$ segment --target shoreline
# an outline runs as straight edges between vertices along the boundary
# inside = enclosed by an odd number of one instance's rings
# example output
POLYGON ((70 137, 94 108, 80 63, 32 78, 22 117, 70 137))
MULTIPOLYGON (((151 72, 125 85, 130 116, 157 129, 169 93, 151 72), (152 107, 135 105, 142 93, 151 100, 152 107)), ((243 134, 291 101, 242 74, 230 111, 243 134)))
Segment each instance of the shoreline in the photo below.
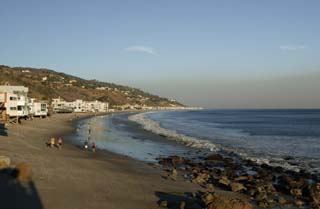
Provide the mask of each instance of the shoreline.
MULTIPOLYGON (((257 180, 248 174, 242 173, 240 183, 235 178, 238 169, 250 164, 238 163, 225 156, 213 155, 213 158, 208 161, 199 162, 192 159, 177 157, 159 158, 160 166, 104 150, 99 150, 95 153, 81 150, 78 146, 65 140, 62 150, 54 148, 48 148, 45 144, 51 136, 67 136, 74 132, 78 122, 94 116, 94 114, 58 114, 46 119, 36 119, 32 121, 23 121, 22 125, 8 126, 9 137, 0 136, 0 155, 9 156, 13 165, 21 162, 25 162, 30 165, 33 171, 32 183, 38 201, 41 206, 33 209, 71 209, 69 208, 80 209, 86 208, 91 209, 109 208, 120 209, 149 209, 164 208, 160 206, 164 201, 170 203, 168 208, 180 208, 171 206, 184 203, 191 205, 195 203, 203 203, 205 197, 231 198, 241 202, 250 208, 246 202, 252 203, 253 208, 260 208, 255 204, 267 204, 264 198, 262 202, 248 201, 253 198, 246 193, 253 189, 247 190, 233 191, 228 182, 239 183, 247 187, 248 182, 255 189, 261 188, 261 179, 266 185, 270 185, 268 180, 270 176, 269 167, 254 167, 256 172, 269 176, 257 180), (225 171, 216 170, 221 166, 225 166, 225 171), (260 186, 254 185, 258 181, 260 186)), ((4 195, 11 202, 18 202, 15 195, 8 196, 4 195)), ((196 208, 205 208, 189 206, 184 209, 196 208)), ((14 208, 4 203, 7 209, 14 208)), ((272 176, 276 173, 271 171, 272 176)), ((26 207, 22 205, 18 208, 26 207)))
POLYGON ((92 209, 109 208, 125 209, 130 208, 142 209, 159 208, 157 202, 161 199, 157 192, 165 192, 163 193, 193 191, 200 189, 199 186, 188 183, 181 179, 170 183, 165 179, 161 177, 164 173, 158 167, 106 151, 99 150, 95 153, 87 152, 82 151, 73 144, 64 143, 62 150, 46 147, 45 143, 52 136, 61 136, 71 134, 75 129, 75 124, 80 120, 94 116, 92 115, 81 115, 75 120, 74 114, 62 114, 60 115, 54 115, 46 119, 29 121, 23 121, 21 125, 9 126, 7 131, 9 136, 0 136, 0 155, 8 156, 11 159, 12 165, 22 162, 26 162, 32 167, 33 175, 32 179, 43 208, 49 209, 66 208, 88 208, 92 209))

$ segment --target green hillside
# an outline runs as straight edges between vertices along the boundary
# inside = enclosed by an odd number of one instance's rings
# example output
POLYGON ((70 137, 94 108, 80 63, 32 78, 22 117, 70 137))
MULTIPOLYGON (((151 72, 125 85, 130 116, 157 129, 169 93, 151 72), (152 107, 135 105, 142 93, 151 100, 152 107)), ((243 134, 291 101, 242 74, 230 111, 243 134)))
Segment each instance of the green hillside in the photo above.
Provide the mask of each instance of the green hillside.
POLYGON ((94 80, 87 80, 74 76, 46 69, 39 69, 23 67, 12 67, 0 65, 0 85, 21 85, 29 87, 29 96, 43 100, 50 100, 59 96, 67 101, 72 101, 76 99, 89 100, 99 100, 105 102, 109 102, 111 107, 115 105, 131 104, 132 105, 136 104, 141 105, 145 104, 147 106, 182 106, 180 103, 156 96, 135 88, 94 80))

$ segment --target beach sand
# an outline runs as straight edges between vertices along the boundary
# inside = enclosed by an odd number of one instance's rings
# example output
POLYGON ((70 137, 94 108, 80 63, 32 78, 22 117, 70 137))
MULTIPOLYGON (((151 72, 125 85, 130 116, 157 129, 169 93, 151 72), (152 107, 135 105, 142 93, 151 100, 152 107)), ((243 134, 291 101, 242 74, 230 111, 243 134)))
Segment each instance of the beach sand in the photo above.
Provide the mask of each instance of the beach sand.
MULTIPOLYGON (((21 125, 10 125, 7 130, 8 136, 0 136, 0 155, 9 156, 13 165, 22 162, 26 162, 32 166, 33 176, 33 181, 36 193, 41 206, 33 208, 60 209, 96 209, 100 208, 107 209, 129 209, 159 208, 157 203, 162 195, 175 193, 192 192, 201 188, 195 184, 189 183, 181 179, 175 181, 167 180, 162 177, 163 173, 160 168, 119 155, 104 151, 98 151, 95 153, 83 151, 74 145, 70 144, 64 144, 62 150, 47 147, 46 144, 51 136, 58 137, 75 131, 74 121, 77 119, 90 116, 86 114, 79 115, 71 114, 58 114, 45 119, 35 119, 31 121, 23 121, 21 125)), ((2 204, 1 208, 9 208, 9 206, 5 207, 2 204)))

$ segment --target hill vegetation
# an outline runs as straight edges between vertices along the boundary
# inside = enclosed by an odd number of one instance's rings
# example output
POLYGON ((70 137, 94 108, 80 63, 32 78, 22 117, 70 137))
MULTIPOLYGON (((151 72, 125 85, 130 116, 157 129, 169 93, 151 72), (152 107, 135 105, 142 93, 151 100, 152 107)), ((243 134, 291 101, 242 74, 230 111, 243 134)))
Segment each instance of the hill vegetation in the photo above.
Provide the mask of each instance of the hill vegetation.
POLYGON ((53 98, 61 97, 67 101, 73 101, 77 99, 87 100, 97 100, 105 102, 109 102, 110 106, 123 105, 127 104, 132 105, 161 106, 182 106, 180 103, 145 92, 139 89, 95 80, 88 80, 63 73, 47 69, 39 69, 23 67, 12 67, 0 65, 0 85, 22 85, 29 88, 29 97, 36 98, 42 100, 50 100, 53 98))

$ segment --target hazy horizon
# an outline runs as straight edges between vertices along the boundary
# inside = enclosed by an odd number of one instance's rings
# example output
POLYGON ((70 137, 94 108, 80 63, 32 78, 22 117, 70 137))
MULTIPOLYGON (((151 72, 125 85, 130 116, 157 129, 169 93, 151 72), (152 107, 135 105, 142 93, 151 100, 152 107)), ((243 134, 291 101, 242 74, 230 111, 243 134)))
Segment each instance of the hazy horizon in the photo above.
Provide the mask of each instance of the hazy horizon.
POLYGON ((290 0, 257 2, 252 0, 238 1, 153 1, 140 0, 134 1, 61 1, 48 1, 32 0, 27 2, 13 0, 0 2, 0 23, 3 30, 0 34, 0 64, 12 66, 21 66, 52 69, 88 79, 94 79, 137 87, 164 97, 173 98, 185 104, 210 108, 320 108, 320 81, 319 41, 320 29, 318 24, 320 17, 318 10, 320 2, 315 0, 306 1, 290 0))

